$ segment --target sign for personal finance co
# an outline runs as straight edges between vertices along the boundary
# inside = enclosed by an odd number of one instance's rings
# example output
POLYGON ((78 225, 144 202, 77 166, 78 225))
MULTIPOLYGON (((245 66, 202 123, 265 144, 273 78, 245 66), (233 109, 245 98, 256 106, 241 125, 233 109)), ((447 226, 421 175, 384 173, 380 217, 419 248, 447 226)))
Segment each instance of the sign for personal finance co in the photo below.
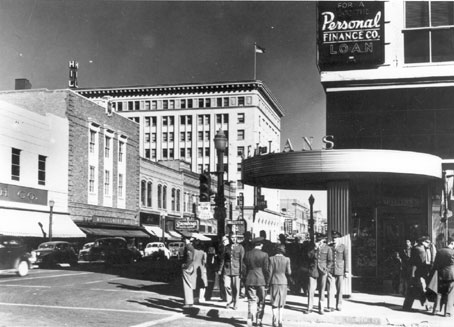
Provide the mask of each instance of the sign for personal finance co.
POLYGON ((179 231, 183 231, 194 232, 199 230, 199 224, 198 220, 192 219, 179 219, 175 221, 175 230, 179 231))
POLYGON ((384 1, 318 1, 318 52, 319 56, 318 61, 321 68, 326 70, 341 69, 346 69, 363 68, 383 64, 384 60, 384 1))

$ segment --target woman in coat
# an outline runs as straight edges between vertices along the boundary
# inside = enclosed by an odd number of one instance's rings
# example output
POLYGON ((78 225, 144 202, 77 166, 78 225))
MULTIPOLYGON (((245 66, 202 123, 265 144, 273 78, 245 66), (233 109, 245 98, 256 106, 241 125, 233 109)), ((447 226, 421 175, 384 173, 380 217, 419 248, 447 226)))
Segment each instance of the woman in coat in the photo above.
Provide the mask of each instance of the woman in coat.
POLYGON ((270 294, 270 301, 272 308, 272 315, 273 313, 272 324, 273 327, 282 327, 283 315, 283 310, 286 302, 287 288, 287 276, 291 276, 291 268, 290 259, 284 256, 285 254, 285 245, 277 245, 275 251, 275 255, 269 258, 269 266, 270 272, 269 278, 270 294))

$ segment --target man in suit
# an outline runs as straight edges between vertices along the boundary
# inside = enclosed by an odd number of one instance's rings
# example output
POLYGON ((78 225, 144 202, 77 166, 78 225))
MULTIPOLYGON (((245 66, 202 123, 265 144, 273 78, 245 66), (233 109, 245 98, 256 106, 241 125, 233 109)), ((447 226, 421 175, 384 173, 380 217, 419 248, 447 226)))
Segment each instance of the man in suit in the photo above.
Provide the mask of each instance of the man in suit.
POLYGON ((251 327, 254 319, 253 307, 257 304, 256 315, 256 326, 261 327, 264 313, 266 291, 266 287, 269 276, 269 258, 268 254, 262 251, 264 239, 261 236, 253 240, 255 247, 246 253, 244 259, 244 270, 246 293, 248 300, 248 307, 247 326, 251 327))
POLYGON ((420 299, 421 305, 425 306, 428 311, 432 310, 426 297, 425 292, 431 269, 431 261, 430 240, 428 236, 422 236, 417 241, 417 245, 413 247, 410 259, 411 269, 411 278, 408 290, 404 300, 403 309, 405 311, 410 311, 415 299, 420 299))
POLYGON ((447 247, 440 249, 437 253, 434 262, 433 270, 438 272, 439 283, 438 287, 438 291, 441 293, 442 297, 445 296, 447 301, 445 307, 445 312, 444 316, 449 317, 453 316, 454 294, 454 238, 449 237, 447 247))
POLYGON ((319 314, 324 314, 325 300, 325 293, 327 278, 328 274, 331 270, 333 262, 333 255, 331 247, 326 244, 326 235, 318 233, 315 234, 315 243, 308 252, 309 268, 308 302, 307 314, 312 312, 313 308, 313 303, 315 290, 318 285, 319 299, 319 314))
POLYGON ((226 242, 224 251, 220 259, 219 275, 223 278, 227 304, 226 305, 227 308, 231 308, 237 311, 237 306, 239 301, 240 285, 240 278, 243 268, 243 261, 245 252, 243 246, 237 242, 237 235, 232 234, 230 238, 230 242, 226 242))
POLYGON ((196 272, 194 268, 193 260, 194 260, 195 249, 192 244, 193 238, 185 236, 184 239, 185 243, 185 247, 184 251, 182 269, 182 275, 184 294, 184 304, 183 309, 187 309, 192 307, 194 302, 193 294, 196 284, 196 272))
POLYGON ((328 307, 329 311, 334 311, 334 297, 336 297, 336 310, 341 311, 342 307, 343 287, 344 278, 347 278, 349 274, 349 253, 348 249, 345 245, 340 243, 342 235, 336 231, 331 232, 333 242, 332 246, 333 256, 333 263, 332 268, 328 276, 328 307))

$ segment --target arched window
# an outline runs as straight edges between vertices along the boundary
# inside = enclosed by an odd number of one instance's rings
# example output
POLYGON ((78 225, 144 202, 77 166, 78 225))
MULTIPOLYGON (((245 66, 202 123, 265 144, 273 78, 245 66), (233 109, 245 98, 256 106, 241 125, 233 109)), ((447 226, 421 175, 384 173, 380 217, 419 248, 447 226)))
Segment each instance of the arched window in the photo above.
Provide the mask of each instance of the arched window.
POLYGON ((158 186, 158 208, 161 209, 162 207, 162 186, 160 183, 158 186))
POLYGON ((174 211, 176 210, 176 190, 177 189, 173 188, 171 190, 171 210, 174 211))
POLYGON ((162 207, 163 209, 167 209, 167 186, 163 186, 162 202, 163 206, 162 207))
POLYGON ((147 185, 147 205, 148 207, 152 207, 152 182, 148 182, 147 185))
POLYGON ((144 206, 146 205, 146 182, 147 181, 143 180, 141 182, 141 205, 144 206))
POLYGON ((177 190, 176 204, 176 208, 177 212, 180 212, 180 204, 181 200, 180 197, 181 195, 180 190, 177 190))

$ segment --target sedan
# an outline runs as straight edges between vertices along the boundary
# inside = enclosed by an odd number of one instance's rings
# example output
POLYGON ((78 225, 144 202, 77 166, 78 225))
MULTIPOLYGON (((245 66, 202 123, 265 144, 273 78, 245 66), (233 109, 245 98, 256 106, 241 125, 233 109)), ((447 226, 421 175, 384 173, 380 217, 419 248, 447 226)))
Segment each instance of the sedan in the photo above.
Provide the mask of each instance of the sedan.
POLYGON ((64 263, 69 264, 72 266, 77 265, 78 258, 73 248, 70 243, 63 241, 53 241, 40 244, 37 249, 33 251, 36 257, 36 264, 41 267, 48 267, 53 266, 64 263))
POLYGON ((166 259, 169 259, 171 254, 169 249, 161 242, 150 242, 152 243, 148 243, 144 250, 144 254, 145 256, 149 256, 158 257, 159 255, 163 255, 166 259))
POLYGON ((26 251, 26 247, 20 239, 5 237, 7 238, 0 238, 0 271, 9 271, 14 272, 18 275, 22 277, 27 275, 31 266, 30 259, 31 255, 26 251))

